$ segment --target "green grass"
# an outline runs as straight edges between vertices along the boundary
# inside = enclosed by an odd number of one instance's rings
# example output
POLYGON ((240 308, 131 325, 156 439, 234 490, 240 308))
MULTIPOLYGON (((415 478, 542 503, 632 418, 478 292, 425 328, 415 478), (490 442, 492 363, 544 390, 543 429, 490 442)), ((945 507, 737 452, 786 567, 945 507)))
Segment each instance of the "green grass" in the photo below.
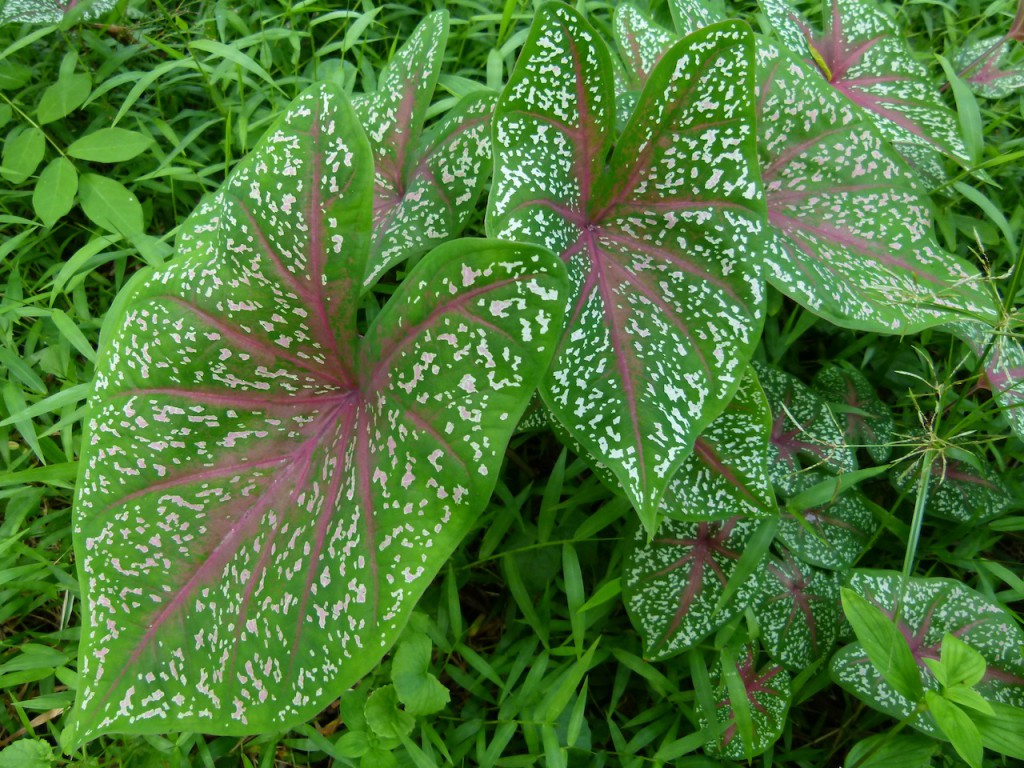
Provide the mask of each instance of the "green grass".
MULTIPOLYGON (((22 738, 56 746, 76 688, 79 594, 71 543, 71 506, 84 412, 102 320, 119 290, 135 270, 170 259, 177 229, 204 194, 211 192, 293 97, 314 80, 331 79, 353 92, 369 90, 391 53, 432 5, 278 1, 123 0, 107 18, 67 28, 0 26, 0 137, 38 128, 45 134, 44 158, 21 182, 3 181, 0 191, 0 748, 22 738), (128 240, 108 235, 77 204, 49 229, 37 218, 32 199, 39 173, 87 132, 114 125, 154 139, 139 156, 113 164, 70 158, 77 172, 119 181, 137 200, 147 234, 128 240), (85 101, 67 114, 39 127, 38 105, 63 72, 88 77, 85 101)), ((714 766, 722 763, 704 756, 699 711, 711 697, 707 667, 716 638, 686 657, 650 664, 621 602, 619 578, 636 515, 579 460, 546 434, 515 438, 497 491, 479 524, 425 595, 413 623, 435 643, 432 671, 450 689, 451 703, 439 714, 419 718, 393 751, 369 765, 434 766, 714 766)), ((978 371, 961 343, 936 330, 906 340, 836 329, 774 293, 760 356, 808 380, 824 359, 846 359, 862 368, 894 412, 909 453, 929 447, 952 457, 967 448, 995 467, 1016 501, 1010 514, 984 526, 924 523, 917 538, 912 525, 915 499, 876 479, 864 484, 884 525, 860 566, 958 578, 1014 612, 1024 610, 1024 447, 978 383, 978 371)), ((946 248, 985 264, 1006 303, 1009 333, 1021 334, 1019 281, 1007 273, 1024 263, 1024 99, 959 103, 967 138, 979 147, 978 165, 934 191, 937 228, 946 248)), ((68 757, 53 749, 55 764, 91 766, 358 766, 361 698, 391 681, 389 660, 356 688, 300 730, 243 739, 186 734, 105 738, 68 757)), ((793 707, 780 742, 756 765, 817 768, 839 764, 854 742, 892 729, 894 722, 839 691, 822 663, 795 677, 793 707)), ((499 89, 510 73, 533 11, 528 2, 449 2, 452 21, 439 114, 473 82, 499 89)), ((1003 30, 1016 11, 1010 0, 904 3, 897 12, 915 48, 949 56, 970 35, 1003 30)), ((599 26, 608 27, 609 2, 582 2, 599 26)), ((944 744, 935 765, 959 765, 955 752, 944 744)), ((985 765, 1010 767, 1015 761, 988 752, 985 765)), ((667 19, 667 8, 655 1, 651 10, 667 19)), ((942 67, 923 53, 938 77, 942 67)))

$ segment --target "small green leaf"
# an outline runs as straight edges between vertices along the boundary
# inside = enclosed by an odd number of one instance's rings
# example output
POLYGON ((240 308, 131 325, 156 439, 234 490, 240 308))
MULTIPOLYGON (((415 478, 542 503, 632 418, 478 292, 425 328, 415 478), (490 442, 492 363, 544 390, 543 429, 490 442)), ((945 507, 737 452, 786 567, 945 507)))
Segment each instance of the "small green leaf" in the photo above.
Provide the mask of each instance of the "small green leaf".
POLYGON ((365 731, 359 730, 350 730, 341 736, 335 744, 335 749, 337 756, 347 758, 358 758, 363 756, 369 752, 371 747, 368 735, 365 731))
POLYGON ((89 161, 109 163, 124 161, 135 157, 145 151, 152 143, 152 138, 135 131, 113 127, 103 128, 77 140, 68 147, 67 154, 76 158, 89 161))
POLYGON ((49 768, 54 762, 51 745, 43 741, 25 738, 14 742, 0 752, 0 768, 49 768))
POLYGON ((885 680, 891 684, 895 690, 912 702, 920 701, 923 690, 919 671, 907 642, 893 621, 876 606, 850 589, 842 588, 841 595, 843 608, 856 636, 872 663, 885 680))
POLYGON ((32 70, 25 66, 8 60, 0 61, 0 90, 12 90, 19 89, 27 83, 32 75, 32 70))
POLYGON ((1000 703, 993 702, 992 706, 994 714, 990 716, 983 713, 974 713, 973 720, 977 727, 985 747, 1008 757, 1024 760, 1024 708, 1000 703))
POLYGON ((844 768, 931 768, 933 756, 938 749, 938 743, 933 739, 914 734, 893 736, 890 732, 868 737, 856 743, 850 750, 844 764, 844 768))
POLYGON ((32 202, 36 213, 45 226, 51 227, 72 209, 78 189, 78 173, 73 164, 64 157, 57 157, 49 163, 40 175, 33 192, 32 202))
POLYGON ((41 130, 33 126, 26 128, 12 130, 4 144, 3 155, 3 163, 0 167, 0 174, 13 185, 20 185, 30 176, 34 173, 42 159, 45 151, 45 136, 41 130))
POLYGON ((940 729, 949 740, 956 751, 972 768, 982 768, 983 748, 981 737, 977 728, 971 718, 957 706, 933 691, 926 691, 925 700, 931 713, 940 729))
POLYGON ((960 706, 979 712, 991 715, 993 712, 992 706, 978 691, 971 687, 963 684, 958 684, 945 688, 942 693, 944 697, 950 701, 960 706))
POLYGON ((37 116, 39 123, 44 125, 53 122, 66 116, 83 104, 91 92, 91 79, 87 74, 79 73, 60 77, 57 82, 48 87, 41 98, 37 110, 37 116))
POLYGON ((392 679, 398 699, 405 707, 407 712, 413 715, 423 715, 435 713, 443 709, 450 700, 449 690, 429 671, 432 648, 432 643, 427 635, 420 633, 409 633, 397 647, 392 664, 392 679))
POLYGON ((128 235, 141 233, 143 229, 143 211, 136 197, 118 181, 98 174, 84 174, 81 178, 79 194, 81 207, 89 219, 102 228, 116 234, 128 235))
POLYGON ((941 648, 941 659, 948 669, 950 685, 959 683, 971 687, 980 682, 986 672, 986 661, 980 653, 950 632, 946 632, 943 638, 941 648))
POLYGON ((378 736, 383 739, 399 739, 411 732, 415 724, 415 718, 400 708, 396 688, 392 685, 387 685, 372 692, 368 698, 364 709, 367 725, 378 736))

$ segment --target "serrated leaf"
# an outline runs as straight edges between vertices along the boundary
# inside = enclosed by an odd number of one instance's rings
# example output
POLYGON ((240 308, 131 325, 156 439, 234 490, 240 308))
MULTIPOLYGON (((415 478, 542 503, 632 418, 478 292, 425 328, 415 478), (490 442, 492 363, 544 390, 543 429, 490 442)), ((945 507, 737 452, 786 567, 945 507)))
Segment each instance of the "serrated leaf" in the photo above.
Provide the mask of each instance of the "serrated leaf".
POLYGON ((391 267, 459 234, 468 223, 491 168, 490 129, 495 97, 485 92, 465 96, 439 123, 423 134, 423 129, 438 80, 448 32, 448 12, 440 11, 427 15, 381 74, 378 90, 354 102, 355 109, 369 137, 375 160, 374 238, 364 283, 369 286, 391 267))
POLYGON ((27 128, 19 127, 12 130, 8 135, 4 143, 0 173, 7 181, 16 186, 22 184, 33 174, 43 158, 46 144, 45 135, 36 127, 32 126, 27 128))
POLYGON ((744 649, 744 654, 737 661, 735 668, 745 694, 753 728, 753 744, 744 744, 737 727, 733 698, 725 681, 724 659, 718 666, 718 680, 715 691, 718 700, 716 712, 718 723, 723 724, 729 723, 720 740, 708 744, 709 754, 719 754, 728 759, 741 760, 763 753, 777 741, 782 732, 791 699, 791 677, 781 666, 771 664, 757 669, 756 647, 748 645, 744 649))
POLYGON ((68 155, 79 159, 96 162, 111 163, 129 160, 144 152, 153 142, 152 138, 138 132, 115 127, 99 129, 73 142, 66 150, 68 155))
POLYGON ((738 391, 724 411, 714 420, 697 440, 692 454, 686 458, 669 485, 662 500, 661 509, 664 514, 678 520, 702 520, 728 518, 737 515, 749 517, 763 517, 778 514, 774 490, 768 475, 769 440, 771 433, 771 411, 753 369, 749 367, 738 391))
POLYGON ((49 163, 39 176, 33 191, 33 207, 37 215, 46 227, 51 227, 72 209, 78 189, 78 173, 73 164, 64 157, 57 157, 49 163))
MULTIPOLYGON (((939 659, 942 639, 948 631, 985 657, 987 670, 976 688, 990 703, 1024 706, 1024 662, 1019 651, 1024 645, 1024 632, 1005 611, 959 581, 939 578, 906 578, 897 572, 854 570, 849 580, 849 588, 880 608, 890 618, 896 616, 896 622, 921 673, 926 689, 937 690, 938 684, 923 659, 939 659)), ((855 642, 837 652, 830 664, 832 677, 839 685, 868 705, 901 720, 912 715, 913 705, 883 680, 868 662, 861 646, 855 642)), ((934 737, 939 734, 931 720, 919 714, 910 719, 912 726, 934 737)))
POLYGON ((879 463, 885 462, 891 452, 891 444, 893 440, 893 419, 890 410, 880 399, 867 379, 854 367, 848 364, 824 366, 814 377, 812 387, 826 402, 841 424, 845 423, 845 437, 847 445, 854 447, 864 447, 872 458, 879 463))
MULTIPOLYGON (((800 560, 823 568, 842 571, 847 569, 859 559, 879 524, 858 493, 848 492, 823 505, 803 510, 786 510, 781 519, 777 536, 800 560)), ((808 487, 816 483, 828 480, 828 476, 818 473, 812 473, 803 478, 808 487)))
POLYGON ((429 637, 423 633, 413 632, 406 635, 396 648, 392 664, 391 674, 398 700, 404 705, 406 712, 413 715, 424 715, 438 712, 446 706, 450 699, 449 691, 430 671, 431 656, 433 647, 429 637))
POLYGON ((906 38, 884 12, 870 0, 830 0, 824 10, 824 31, 820 34, 785 0, 761 0, 761 6, 773 27, 790 49, 815 63, 831 87, 867 112, 890 141, 925 145, 967 164, 971 159, 958 130, 956 116, 944 103, 927 70, 907 47, 906 38))
POLYGON ((808 480, 803 476, 813 471, 826 471, 834 473, 853 472, 856 468, 855 456, 846 444, 844 436, 824 401, 794 376, 755 361, 754 366, 768 401, 772 415, 768 471, 771 481, 784 495, 791 496, 808 487, 808 480))
POLYGON ((7 0, 0 8, 0 24, 15 23, 53 24, 62 21, 66 15, 78 6, 84 6, 82 19, 94 19, 107 13, 115 7, 117 0, 83 0, 79 2, 62 2, 58 0, 7 0))
POLYGON ((163 732, 171 728, 217 733, 262 733, 307 720, 374 667, 398 636, 417 599, 488 501, 509 437, 552 354, 564 308, 565 269, 551 254, 527 245, 477 240, 452 241, 424 257, 361 336, 357 332, 358 297, 371 239, 373 174, 371 150, 341 90, 326 84, 303 93, 225 183, 183 226, 176 259, 159 272, 145 271, 133 280, 107 316, 87 423, 75 509, 75 548, 82 575, 84 613, 76 741, 107 731, 163 732))
POLYGON ((986 98, 1003 98, 1024 87, 1024 68, 1008 66, 1008 60, 1013 48, 1013 41, 1007 36, 997 36, 975 41, 964 46, 956 53, 953 62, 955 68, 976 94, 986 98))
POLYGON ((568 324, 541 394, 555 417, 593 457, 614 472, 649 531, 653 529, 662 492, 704 428, 722 411, 737 387, 763 319, 759 259, 762 213, 752 130, 751 35, 744 26, 731 22, 711 27, 673 46, 656 66, 614 151, 610 143, 616 121, 613 69, 610 55, 593 28, 569 7, 549 3, 538 12, 523 52, 496 110, 494 183, 489 202, 486 231, 492 236, 539 243, 562 255, 572 279, 568 324))
POLYGON ((761 641, 771 657, 789 669, 801 670, 830 653, 838 635, 840 616, 839 603, 840 597, 838 576, 834 573, 817 569, 809 565, 802 565, 787 554, 784 560, 770 560, 762 574, 759 585, 759 593, 753 602, 753 610, 761 632, 761 641))
POLYGON ((79 187, 79 202, 86 216, 98 226, 111 233, 128 236, 142 233, 144 225, 142 208, 136 196, 122 184, 114 179, 102 175, 89 173, 81 175, 79 187))
POLYGON ((91 92, 91 78, 86 73, 71 73, 66 75, 62 72, 57 82, 51 85, 44 91, 37 108, 37 115, 39 123, 43 125, 53 122, 66 116, 83 104, 91 92))
POLYGON ((652 541, 641 527, 633 537, 627 557, 623 588, 627 611, 644 639, 645 657, 652 659, 667 658, 693 646, 750 604, 756 592, 756 579, 744 584, 730 603, 716 613, 715 608, 751 536, 759 521, 735 517, 726 521, 690 523, 664 519, 652 541))
POLYGON ((769 221, 774 237, 768 256, 769 282, 817 315, 841 326, 881 333, 908 333, 968 315, 991 319, 997 312, 976 268, 939 247, 932 232, 927 198, 916 176, 887 144, 869 118, 813 72, 778 46, 763 41, 758 50, 761 146, 767 160, 763 170, 769 221))
MULTIPOLYGON (((937 457, 929 466, 930 476, 926 512, 929 516, 961 522, 983 522, 1001 514, 1014 502, 1005 486, 993 470, 976 457, 972 463, 950 458, 937 457)), ((892 482, 897 489, 916 494, 921 484, 921 464, 922 459, 910 462, 891 476, 892 482)))

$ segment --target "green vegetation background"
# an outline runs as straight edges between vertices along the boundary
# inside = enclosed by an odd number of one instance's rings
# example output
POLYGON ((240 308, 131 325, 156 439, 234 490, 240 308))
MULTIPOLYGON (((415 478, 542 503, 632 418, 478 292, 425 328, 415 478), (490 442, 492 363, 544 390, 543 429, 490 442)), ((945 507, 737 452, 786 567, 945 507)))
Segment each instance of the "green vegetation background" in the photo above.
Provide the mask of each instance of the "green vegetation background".
MULTIPOLYGON (((101 323, 117 292, 135 269, 170 258, 176 229, 205 193, 211 192, 293 97, 311 82, 333 78, 353 93, 375 88, 376 75, 424 14, 442 5, 323 1, 124 0, 103 20, 59 28, 11 24, 0 28, 0 133, 5 140, 3 181, 0 185, 0 746, 35 736, 1 765, 17 768, 55 764, 110 766, 474 765, 491 766, 714 766, 722 763, 703 757, 691 668, 702 663, 699 651, 674 663, 648 664, 620 601, 618 579, 634 515, 551 437, 516 438, 495 496, 478 527, 426 595, 415 622, 435 643, 431 669, 450 690, 451 702, 439 715, 395 720, 395 737, 382 740, 374 723, 359 722, 366 692, 390 683, 389 661, 343 700, 304 728, 242 740, 186 734, 101 740, 67 759, 54 750, 76 683, 79 606, 70 534, 72 493, 84 410, 101 323), (113 146, 68 153, 77 138, 113 124, 134 134, 113 146)), ((940 332, 909 340, 838 331, 775 296, 764 339, 769 358, 806 377, 836 351, 863 366, 906 432, 952 413, 957 432, 939 434, 951 446, 972 446, 1004 474, 1021 500, 1023 447, 985 397, 960 397, 971 385, 961 346, 940 332)), ((1023 219, 1024 100, 1016 96, 982 104, 970 141, 984 142, 985 176, 957 176, 934 196, 937 225, 946 248, 983 260, 999 276, 1018 260, 1023 219)), ((925 526, 919 546, 920 574, 958 577, 1011 609, 1024 606, 1024 518, 1009 516, 990 526, 925 526)), ((453 22, 436 114, 474 87, 500 88, 510 73, 533 11, 526 0, 447 2, 453 22)), ((757 765, 836 766, 853 743, 894 724, 833 687, 823 664, 800 676, 783 738, 757 765)), ((948 56, 971 34, 1002 32, 1015 10, 1010 0, 924 1, 903 4, 896 10, 916 49, 948 56)), ((884 529, 860 566, 900 568, 905 548, 907 500, 892 498, 893 523, 884 529)), ((612 3, 579 3, 605 29, 612 3)), ((934 758, 936 766, 958 764, 949 747, 934 758)), ((1010 766, 1013 762, 990 754, 986 764, 1010 766)), ((655 0, 649 9, 664 19, 668 10, 655 0)))

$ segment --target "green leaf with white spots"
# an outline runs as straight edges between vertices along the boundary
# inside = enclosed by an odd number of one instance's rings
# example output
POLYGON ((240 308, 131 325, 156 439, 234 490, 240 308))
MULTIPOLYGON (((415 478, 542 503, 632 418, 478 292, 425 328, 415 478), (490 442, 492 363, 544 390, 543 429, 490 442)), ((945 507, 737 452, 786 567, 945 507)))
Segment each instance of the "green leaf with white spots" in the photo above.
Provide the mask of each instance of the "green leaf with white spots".
POLYGON ((556 419, 589 454, 613 471, 649 532, 655 526, 660 496, 701 432, 722 411, 737 388, 763 321, 763 295, 759 259, 763 215, 753 132, 752 37, 746 26, 730 22, 710 27, 670 48, 654 69, 628 123, 614 148, 615 98, 611 56, 593 28, 571 8, 549 3, 538 12, 519 61, 495 111, 495 180, 489 200, 487 230, 490 236, 539 243, 560 254, 570 270, 571 288, 566 327, 541 394, 556 419))
POLYGON ((1013 50, 1015 41, 1006 36, 998 36, 975 41, 962 47, 956 54, 953 60, 954 67, 976 95, 991 99, 1003 98, 1024 87, 1024 68, 1016 67, 1009 63, 1009 58, 1013 50))
MULTIPOLYGON (((975 688, 989 702, 1024 707, 1024 659, 1020 650, 1024 645, 1024 632, 1008 613, 959 581, 940 578, 906 578, 894 571, 854 570, 847 585, 892 618, 908 644, 926 690, 938 691, 940 686, 925 660, 940 658, 942 640, 948 632, 983 656, 987 664, 985 674, 975 688)), ((830 664, 832 678, 842 687, 868 705, 901 720, 912 715, 913 705, 883 680, 857 642, 837 651, 830 664)), ((908 721, 917 729, 934 736, 942 737, 930 718, 919 713, 908 721)))
POLYGON ((418 598, 489 500, 509 437, 550 360, 561 326, 566 284, 564 268, 554 256, 533 246, 482 240, 452 241, 426 255, 360 337, 357 328, 358 299, 372 238, 373 168, 369 144, 341 90, 321 85, 302 94, 224 184, 183 226, 176 259, 160 271, 144 270, 119 296, 104 327, 77 486, 74 536, 83 594, 82 664, 71 743, 80 743, 108 731, 141 733, 186 730, 231 734, 264 733, 307 720, 374 667, 397 638, 418 598))
POLYGON ((768 255, 768 278, 777 288, 819 316, 841 326, 882 333, 908 333, 968 315, 991 319, 996 311, 976 268, 939 247, 932 232, 927 198, 916 176, 887 144, 872 121, 815 73, 778 46, 765 42, 759 46, 760 136, 766 163, 762 170, 773 239, 768 255))
POLYGON ((755 368, 771 409, 772 417, 769 458, 769 475, 776 488, 786 496, 792 496, 808 487, 804 475, 813 470, 822 470, 834 473, 850 472, 856 469, 855 459, 835 418, 823 400, 808 387, 793 376, 760 363, 754 363, 755 368))
POLYGON ((787 552, 784 560, 771 560, 762 572, 759 585, 759 593, 753 602, 753 609, 761 634, 761 641, 771 657, 787 668, 798 671, 829 654, 838 636, 840 620, 840 586, 837 574, 797 562, 787 552))
POLYGON ((772 419, 768 403, 752 368, 748 368, 739 389, 723 413, 714 420, 697 440, 692 454, 686 458, 669 485, 661 504, 663 514, 678 520, 702 520, 728 518, 737 515, 749 517, 767 517, 778 513, 774 490, 767 471, 772 419))
MULTIPOLYGON (((800 510, 785 509, 776 535, 800 560, 824 568, 841 571, 845 570, 856 562, 864 551, 879 525, 860 495, 848 492, 822 505, 800 510)), ((824 482, 832 479, 818 472, 806 475, 806 485, 811 486, 815 481, 824 482)))
POLYGON ((725 521, 692 523, 664 519, 652 540, 648 540, 646 532, 639 527, 632 540, 626 563, 623 590, 628 613, 644 639, 644 653, 648 659, 663 659, 689 649, 749 605, 756 595, 756 579, 742 585, 731 601, 716 613, 715 608, 759 521, 735 517, 725 521))
POLYGON ((893 418, 890 410, 880 399, 867 379, 853 365, 844 364, 824 366, 814 377, 812 387, 826 402, 835 415, 836 419, 844 428, 847 445, 854 448, 865 448, 873 460, 879 463, 885 462, 891 452, 891 444, 893 440, 893 418))
POLYGON ((907 44, 905 36, 873 0, 829 0, 824 11, 824 29, 820 34, 785 0, 761 0, 761 6, 776 31, 788 47, 818 69, 831 88, 863 109, 890 141, 899 144, 920 145, 935 149, 965 164, 972 162, 960 134, 956 116, 944 103, 927 70, 914 56, 907 44))
POLYGON ((621 57, 625 65, 626 79, 626 87, 632 91, 640 91, 646 83, 651 72, 666 50, 680 37, 663 29, 629 3, 623 3, 617 6, 614 17, 614 30, 615 40, 621 57))
POLYGON ((0 24, 15 23, 51 24, 62 22, 66 16, 74 11, 78 13, 81 19, 95 19, 111 11, 116 4, 116 0, 81 0, 81 2, 61 2, 61 0, 6 0, 0 7, 0 24))
MULTIPOLYGON (((938 457, 930 465, 926 514, 938 518, 966 523, 980 523, 1002 514, 1014 501, 1006 487, 993 470, 977 457, 970 454, 963 454, 960 458, 938 457)), ((893 485, 898 489, 916 495, 921 484, 921 458, 905 465, 891 476, 893 485)))
POLYGON ((708 744, 708 753, 714 755, 719 754, 728 759, 739 760, 763 753, 776 742, 781 735, 792 696, 790 674, 779 665, 769 664, 757 669, 756 646, 748 645, 742 648, 742 652, 731 669, 726 669, 724 658, 712 673, 713 681, 717 677, 715 692, 717 699, 716 713, 719 724, 728 724, 719 741, 708 744), (731 675, 738 684, 733 686, 741 690, 751 720, 753 742, 746 745, 737 724, 734 697, 726 678, 731 675))
POLYGON ((425 17, 382 74, 376 92, 356 100, 353 105, 370 139, 375 161, 374 237, 364 283, 368 287, 395 264, 424 253, 432 247, 459 234, 469 221, 491 168, 490 128, 495 96, 485 93, 467 95, 436 125, 424 134, 424 126, 439 75, 448 32, 448 14, 441 10, 425 17))
POLYGON ((1024 439, 1024 347, 1019 336, 1002 331, 997 331, 988 325, 976 322, 960 322, 949 326, 949 331, 965 342, 978 357, 984 356, 984 378, 981 385, 991 390, 1010 426, 1019 438, 1024 439))
POLYGON ((687 35, 717 22, 726 19, 720 8, 704 0, 669 0, 669 8, 675 29, 680 35, 687 35))

